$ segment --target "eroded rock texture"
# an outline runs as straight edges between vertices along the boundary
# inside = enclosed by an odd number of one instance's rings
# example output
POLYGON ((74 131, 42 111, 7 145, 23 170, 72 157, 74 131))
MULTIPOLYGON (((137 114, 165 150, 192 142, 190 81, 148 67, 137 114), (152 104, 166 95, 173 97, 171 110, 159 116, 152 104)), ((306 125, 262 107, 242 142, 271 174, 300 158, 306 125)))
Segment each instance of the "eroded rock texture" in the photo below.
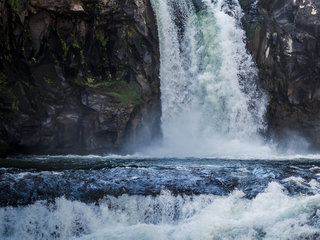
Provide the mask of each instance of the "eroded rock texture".
POLYGON ((0 156, 7 152, 63 154, 72 153, 99 153, 119 151, 129 145, 136 147, 145 144, 160 133, 160 126, 159 57, 157 34, 154 17, 149 0, 0 0, 0 44, 0 156))
POLYGON ((248 39, 247 47, 253 55, 259 69, 259 74, 262 85, 267 90, 269 97, 269 104, 267 116, 270 129, 271 135, 281 140, 289 139, 295 136, 302 136, 310 143, 310 147, 319 150, 320 146, 320 79, 319 75, 320 67, 320 55, 319 48, 320 34, 319 30, 320 18, 320 2, 315 0, 261 0, 257 3, 253 0, 241 0, 240 2, 244 10, 243 24, 246 30, 248 39))

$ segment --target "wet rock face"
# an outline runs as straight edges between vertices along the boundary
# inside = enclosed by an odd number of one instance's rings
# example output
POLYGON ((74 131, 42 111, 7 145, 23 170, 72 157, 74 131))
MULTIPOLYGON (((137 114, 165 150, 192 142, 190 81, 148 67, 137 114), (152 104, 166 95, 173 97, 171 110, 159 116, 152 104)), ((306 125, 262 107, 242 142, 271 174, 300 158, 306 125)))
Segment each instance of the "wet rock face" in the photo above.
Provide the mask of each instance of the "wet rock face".
POLYGON ((62 154, 75 153, 102 153, 113 152, 143 145, 160 134, 159 50, 154 16, 149 0, 129 0, 125 1, 113 0, 68 0, 64 1, 48 0, 6 0, 0 2, 0 91, 0 134, 1 156, 5 152, 20 153, 62 154))
POLYGON ((320 123, 319 119, 320 113, 320 79, 319 75, 320 67, 319 45, 320 37, 319 27, 320 21, 320 2, 313 0, 260 0, 256 5, 254 0, 241 0, 240 2, 245 13, 243 20, 243 25, 246 30, 248 40, 247 45, 248 49, 253 55, 259 69, 259 73, 262 86, 268 91, 270 101, 268 109, 268 121, 270 125, 270 133, 279 139, 286 139, 289 131, 294 135, 301 135, 310 142, 310 147, 319 150, 320 148, 320 123))

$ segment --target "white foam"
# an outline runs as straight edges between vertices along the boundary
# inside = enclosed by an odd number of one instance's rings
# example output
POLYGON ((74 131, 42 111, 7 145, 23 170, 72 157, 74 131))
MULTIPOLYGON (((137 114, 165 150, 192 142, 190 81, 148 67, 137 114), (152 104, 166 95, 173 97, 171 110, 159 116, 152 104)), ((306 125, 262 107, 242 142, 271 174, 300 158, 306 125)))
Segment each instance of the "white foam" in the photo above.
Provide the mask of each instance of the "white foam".
POLYGON ((56 199, 56 204, 40 202, 24 207, 8 207, 0 209, 0 235, 2 239, 53 239, 57 237, 61 239, 204 239, 256 239, 260 237, 264 239, 280 239, 313 238, 315 233, 319 234, 319 210, 320 195, 309 196, 303 195, 289 197, 280 184, 272 182, 264 191, 251 200, 243 198, 244 193, 236 191, 225 197, 209 195, 192 196, 174 196, 164 189, 159 197, 132 196, 124 195, 118 198, 108 196, 98 205, 90 205, 75 201, 70 201, 63 198, 56 199))

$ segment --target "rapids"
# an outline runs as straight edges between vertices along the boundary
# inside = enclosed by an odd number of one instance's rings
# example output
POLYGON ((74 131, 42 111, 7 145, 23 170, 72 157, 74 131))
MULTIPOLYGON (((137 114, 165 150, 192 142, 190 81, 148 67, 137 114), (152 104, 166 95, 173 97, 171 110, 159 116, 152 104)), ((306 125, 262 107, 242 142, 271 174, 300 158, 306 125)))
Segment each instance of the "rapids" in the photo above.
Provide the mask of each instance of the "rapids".
POLYGON ((13 157, 6 160, 0 160, 0 233, 1 239, 318 239, 320 232, 319 212, 320 206, 320 156, 315 155, 305 158, 294 156, 289 159, 282 158, 253 160, 239 159, 157 158, 137 156, 35 156, 13 157))

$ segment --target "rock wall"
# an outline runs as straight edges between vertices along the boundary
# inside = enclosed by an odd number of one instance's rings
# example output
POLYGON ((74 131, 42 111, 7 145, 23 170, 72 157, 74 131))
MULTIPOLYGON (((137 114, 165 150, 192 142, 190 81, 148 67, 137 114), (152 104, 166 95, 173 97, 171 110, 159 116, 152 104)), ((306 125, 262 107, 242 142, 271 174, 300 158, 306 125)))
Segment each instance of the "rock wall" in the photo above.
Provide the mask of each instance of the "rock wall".
POLYGON ((0 156, 8 153, 69 154, 117 152, 126 149, 129 145, 135 147, 148 143, 153 138, 160 134, 160 124, 159 59, 158 40, 153 12, 148 0, 0 0, 0 92, 0 156))
POLYGON ((308 141, 312 149, 320 150, 320 79, 319 75, 320 67, 320 54, 319 49, 320 33, 319 29, 320 23, 320 2, 315 0, 261 0, 257 2, 253 0, 239 0, 244 10, 243 25, 246 30, 248 39, 247 47, 252 54, 259 69, 259 75, 262 86, 267 92, 269 96, 269 103, 267 116, 269 125, 269 135, 279 140, 285 145, 286 141, 296 137, 302 137, 308 141))

